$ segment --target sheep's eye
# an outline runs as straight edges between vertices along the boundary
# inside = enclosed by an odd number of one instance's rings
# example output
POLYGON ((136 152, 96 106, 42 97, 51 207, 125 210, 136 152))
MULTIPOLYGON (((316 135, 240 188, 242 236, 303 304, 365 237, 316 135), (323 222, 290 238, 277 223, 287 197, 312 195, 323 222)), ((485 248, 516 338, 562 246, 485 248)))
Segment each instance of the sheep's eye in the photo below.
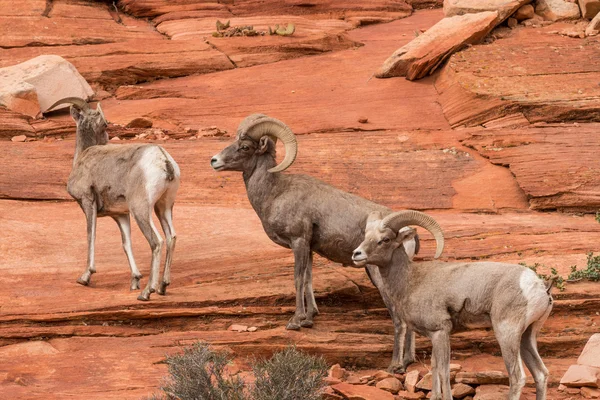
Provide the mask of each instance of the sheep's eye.
POLYGON ((244 145, 242 147, 241 145, 241 150, 245 151, 249 150, 249 147, 244 145))
POLYGON ((386 238, 383 239, 384 244, 385 243, 387 243, 391 240, 390 239, 386 237, 386 238))

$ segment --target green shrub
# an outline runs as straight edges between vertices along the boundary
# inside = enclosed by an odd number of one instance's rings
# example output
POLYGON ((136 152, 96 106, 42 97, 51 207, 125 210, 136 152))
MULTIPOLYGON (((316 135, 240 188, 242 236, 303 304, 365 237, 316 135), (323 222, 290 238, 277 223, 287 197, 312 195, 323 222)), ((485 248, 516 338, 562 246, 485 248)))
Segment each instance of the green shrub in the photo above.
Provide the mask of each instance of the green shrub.
POLYGON ((289 347, 282 351, 273 355, 272 359, 256 362, 252 368, 256 379, 252 392, 252 399, 257 400, 318 400, 322 398, 322 393, 325 386, 324 379, 327 373, 327 365, 322 357, 317 357, 306 354, 293 347, 289 347))
POLYGON ((320 400, 325 386, 324 379, 327 373, 327 366, 323 358, 309 355, 291 347, 275 354, 269 360, 255 361, 252 368, 257 380, 252 387, 247 387, 240 377, 226 377, 225 368, 231 360, 226 354, 212 351, 206 343, 198 342, 192 346, 183 349, 183 353, 167 357, 169 377, 159 393, 151 395, 145 400, 320 400))
POLYGON ((231 360, 225 353, 212 351, 206 343, 198 342, 192 346, 183 349, 183 353, 167 357, 168 370, 170 375, 166 383, 161 389, 162 393, 158 395, 153 395, 150 400, 166 399, 171 400, 247 400, 244 391, 244 382, 238 377, 226 377, 224 373, 227 365, 231 360))
POLYGON ((587 256, 587 264, 586 269, 581 270, 577 270, 576 266, 571 266, 571 272, 568 277, 568 280, 581 280, 583 279, 593 281, 600 281, 600 255, 594 256, 591 251, 587 256))
POLYGON ((526 267, 530 269, 537 274, 537 276, 545 281, 553 280, 555 287, 561 291, 565 291, 565 281, 563 277, 559 275, 557 270, 554 268, 550 268, 550 275, 542 273, 537 271, 538 267, 548 268, 544 265, 539 263, 535 263, 532 265, 528 265, 524 262, 519 264, 526 267))

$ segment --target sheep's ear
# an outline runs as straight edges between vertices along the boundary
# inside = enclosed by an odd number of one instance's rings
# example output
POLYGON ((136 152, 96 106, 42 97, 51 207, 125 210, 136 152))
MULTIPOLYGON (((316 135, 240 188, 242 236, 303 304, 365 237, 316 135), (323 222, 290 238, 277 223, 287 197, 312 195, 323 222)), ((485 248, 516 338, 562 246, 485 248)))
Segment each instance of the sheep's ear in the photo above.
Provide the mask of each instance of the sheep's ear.
POLYGON ((382 219, 382 215, 381 212, 377 211, 375 211, 368 214, 367 223, 370 223, 381 220, 382 219))
POLYGON ((270 146, 269 142, 271 141, 270 138, 266 135, 265 135, 261 137, 259 141, 259 145, 257 150, 258 154, 262 155, 263 154, 269 150, 269 146, 270 146))
POLYGON ((400 244, 406 241, 413 239, 416 235, 417 234, 416 229, 409 227, 403 227, 398 233, 396 239, 396 241, 400 244))
POLYGON ((70 113, 75 122, 79 122, 82 117, 82 111, 74 105, 73 104, 70 108, 70 113))

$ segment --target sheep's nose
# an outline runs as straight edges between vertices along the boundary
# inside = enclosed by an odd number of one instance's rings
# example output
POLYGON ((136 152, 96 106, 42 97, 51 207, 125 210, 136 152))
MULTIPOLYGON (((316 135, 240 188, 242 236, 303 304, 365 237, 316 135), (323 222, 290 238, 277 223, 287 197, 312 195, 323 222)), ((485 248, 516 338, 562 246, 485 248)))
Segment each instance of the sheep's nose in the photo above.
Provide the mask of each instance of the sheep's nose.
POLYGON ((211 160, 211 165, 213 165, 218 161, 216 157, 213 157, 211 160))
POLYGON ((353 253, 353 258, 356 258, 362 255, 362 251, 358 250, 353 253))

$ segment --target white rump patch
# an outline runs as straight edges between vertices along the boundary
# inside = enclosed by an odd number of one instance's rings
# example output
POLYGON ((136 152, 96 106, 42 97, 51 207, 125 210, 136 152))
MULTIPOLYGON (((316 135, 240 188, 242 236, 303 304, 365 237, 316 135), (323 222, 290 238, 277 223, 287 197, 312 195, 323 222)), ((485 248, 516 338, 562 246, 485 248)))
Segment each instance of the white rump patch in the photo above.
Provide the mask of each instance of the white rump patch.
MULTIPOLYGON (((142 171, 144 176, 146 192, 147 192, 150 204, 154 204, 164 192, 169 184, 166 178, 167 174, 165 168, 166 159, 159 147, 154 146, 146 148, 139 160, 138 165, 142 171)), ((180 171, 178 166, 172 158, 168 156, 170 161, 173 166, 176 181, 178 181, 180 171)))
POLYGON ((549 305, 549 298, 543 283, 536 273, 526 267, 521 274, 519 281, 520 288, 524 297, 527 301, 526 322, 527 326, 538 319, 543 315, 544 315, 549 305))

